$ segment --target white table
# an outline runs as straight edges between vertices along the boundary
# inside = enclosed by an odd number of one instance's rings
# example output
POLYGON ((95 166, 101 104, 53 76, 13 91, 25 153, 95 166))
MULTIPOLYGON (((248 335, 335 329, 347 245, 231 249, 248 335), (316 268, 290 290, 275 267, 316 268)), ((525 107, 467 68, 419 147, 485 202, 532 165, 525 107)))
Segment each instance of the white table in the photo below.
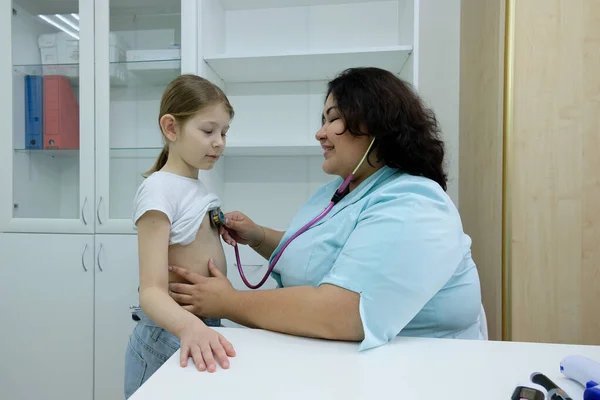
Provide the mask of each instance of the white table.
POLYGON ((583 399, 583 387, 561 375, 558 364, 564 356, 579 354, 600 361, 600 346, 583 346, 506 342, 411 338, 398 338, 388 345, 360 353, 356 350, 358 344, 315 340, 284 335, 266 331, 237 328, 217 328, 220 332, 234 344, 238 356, 231 359, 230 369, 224 370, 219 367, 215 373, 198 372, 191 362, 186 369, 179 366, 179 351, 175 354, 129 399, 133 400, 182 399, 213 399, 217 400, 268 399, 381 399, 508 400, 518 382, 528 382, 530 374, 535 371, 544 373, 576 400, 583 399))

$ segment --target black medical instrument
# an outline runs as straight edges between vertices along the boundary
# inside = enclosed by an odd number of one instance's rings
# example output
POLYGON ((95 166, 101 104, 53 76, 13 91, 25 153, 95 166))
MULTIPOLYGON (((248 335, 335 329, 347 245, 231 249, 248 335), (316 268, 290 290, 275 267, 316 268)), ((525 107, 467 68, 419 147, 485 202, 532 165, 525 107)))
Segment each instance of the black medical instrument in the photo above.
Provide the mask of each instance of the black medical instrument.
POLYGON ((511 400, 546 400, 546 397, 544 393, 538 389, 529 387, 525 385, 520 385, 515 388, 511 397, 511 400))
POLYGON ((549 400, 573 400, 566 392, 557 385, 549 378, 545 375, 539 372, 535 372, 531 374, 530 378, 532 382, 541 386, 548 391, 548 396, 547 396, 549 400))

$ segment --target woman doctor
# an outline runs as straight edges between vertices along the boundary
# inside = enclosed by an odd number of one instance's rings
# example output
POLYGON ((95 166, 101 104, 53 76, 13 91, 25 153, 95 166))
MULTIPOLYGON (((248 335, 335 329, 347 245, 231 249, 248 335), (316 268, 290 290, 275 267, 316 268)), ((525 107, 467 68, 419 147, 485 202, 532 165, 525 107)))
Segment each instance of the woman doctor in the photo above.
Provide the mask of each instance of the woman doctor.
POLYGON ((175 266, 169 268, 191 283, 170 285, 171 296, 188 310, 203 317, 228 319, 246 326, 308 337, 360 342, 359 350, 366 350, 386 343, 398 335, 444 338, 480 339, 480 282, 470 249, 471 240, 463 231, 460 216, 446 192, 447 175, 444 171, 444 147, 435 117, 408 85, 388 71, 375 68, 354 68, 345 71, 330 82, 322 114, 322 126, 315 136, 324 150, 323 171, 337 178, 316 191, 295 215, 287 231, 283 232, 260 226, 239 211, 225 214, 228 231, 222 230, 223 239, 229 243, 247 244, 266 259, 274 259, 287 239, 323 211, 342 182, 359 166, 351 180, 345 195, 326 216, 289 244, 276 265, 272 275, 280 285, 274 290, 237 291, 211 262, 209 267, 213 277, 204 277, 175 266))

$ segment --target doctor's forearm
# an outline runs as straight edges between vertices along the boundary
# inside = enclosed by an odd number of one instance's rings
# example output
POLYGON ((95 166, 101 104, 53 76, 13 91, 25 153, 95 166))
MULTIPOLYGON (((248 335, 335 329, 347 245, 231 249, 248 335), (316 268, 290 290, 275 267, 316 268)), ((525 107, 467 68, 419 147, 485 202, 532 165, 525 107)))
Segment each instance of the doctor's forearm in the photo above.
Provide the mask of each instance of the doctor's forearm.
POLYGON ((334 340, 359 341, 363 339, 364 335, 358 306, 359 300, 359 294, 348 292, 339 297, 336 292, 331 296, 332 291, 343 290, 338 288, 333 289, 322 286, 318 288, 303 286, 276 289, 274 290, 238 291, 227 307, 226 318, 249 327, 263 329, 300 336, 334 340))
POLYGON ((258 246, 252 246, 252 248, 264 258, 268 260, 271 256, 275 249, 278 245, 285 232, 275 230, 262 226, 261 227, 264 233, 264 241, 260 242, 258 246))

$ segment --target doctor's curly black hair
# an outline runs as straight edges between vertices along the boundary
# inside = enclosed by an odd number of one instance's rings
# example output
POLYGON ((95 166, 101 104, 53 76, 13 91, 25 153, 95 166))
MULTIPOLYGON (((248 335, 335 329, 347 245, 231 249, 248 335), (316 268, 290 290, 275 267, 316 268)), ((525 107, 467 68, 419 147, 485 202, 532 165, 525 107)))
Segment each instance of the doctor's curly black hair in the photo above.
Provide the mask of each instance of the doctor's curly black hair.
POLYGON ((348 68, 328 83, 327 97, 331 94, 344 121, 347 131, 354 136, 367 135, 376 138, 372 151, 376 150, 380 158, 387 166, 399 169, 409 174, 426 177, 435 181, 446 191, 447 187, 447 175, 444 169, 444 144, 440 137, 440 129, 434 113, 426 107, 421 99, 408 84, 388 71, 372 67, 348 68))

